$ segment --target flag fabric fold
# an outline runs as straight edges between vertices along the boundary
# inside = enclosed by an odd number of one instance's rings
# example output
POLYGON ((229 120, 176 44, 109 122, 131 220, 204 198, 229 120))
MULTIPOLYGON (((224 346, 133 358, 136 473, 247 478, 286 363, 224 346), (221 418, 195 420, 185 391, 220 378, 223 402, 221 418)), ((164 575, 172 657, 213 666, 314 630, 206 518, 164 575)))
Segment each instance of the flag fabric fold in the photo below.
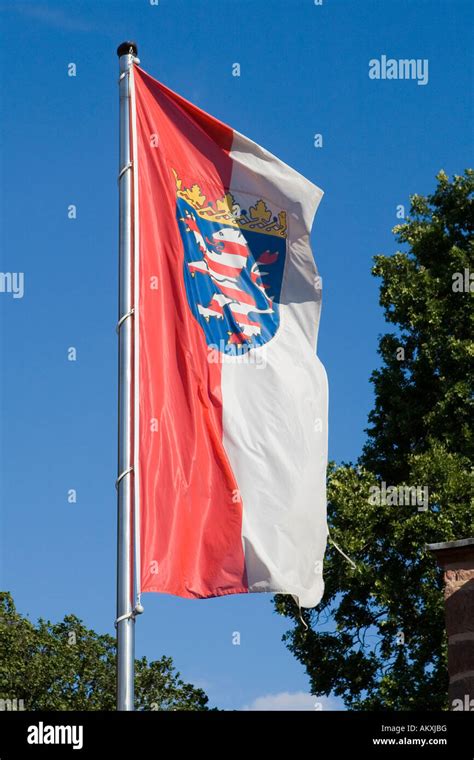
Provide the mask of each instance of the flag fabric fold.
POLYGON ((174 93, 135 65, 132 74, 131 122, 134 187, 134 283, 135 299, 134 396, 135 506, 140 589, 202 599, 234 593, 267 592, 292 594, 303 608, 318 604, 323 592, 322 564, 326 544, 327 378, 316 351, 321 302, 321 284, 309 243, 312 222, 323 191, 263 148, 174 93))

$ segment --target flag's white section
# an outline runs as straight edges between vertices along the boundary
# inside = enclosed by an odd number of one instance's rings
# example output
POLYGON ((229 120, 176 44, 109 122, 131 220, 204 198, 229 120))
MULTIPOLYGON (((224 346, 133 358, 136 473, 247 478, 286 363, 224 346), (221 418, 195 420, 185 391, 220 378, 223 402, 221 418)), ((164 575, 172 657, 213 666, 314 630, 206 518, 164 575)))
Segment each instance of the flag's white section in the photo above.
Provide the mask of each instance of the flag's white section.
POLYGON ((323 194, 321 190, 274 156, 244 136, 235 132, 231 155, 234 163, 230 190, 236 199, 246 195, 266 199, 271 206, 286 210, 289 230, 285 268, 280 301, 280 326, 275 337, 262 347, 250 350, 247 363, 236 357, 226 357, 222 369, 224 445, 238 484, 243 503, 243 542, 249 590, 289 593, 297 597, 302 607, 311 607, 318 603, 323 593, 322 562, 326 544, 327 382, 325 370, 315 354, 321 302, 321 287, 309 243, 309 235, 316 210, 323 194))

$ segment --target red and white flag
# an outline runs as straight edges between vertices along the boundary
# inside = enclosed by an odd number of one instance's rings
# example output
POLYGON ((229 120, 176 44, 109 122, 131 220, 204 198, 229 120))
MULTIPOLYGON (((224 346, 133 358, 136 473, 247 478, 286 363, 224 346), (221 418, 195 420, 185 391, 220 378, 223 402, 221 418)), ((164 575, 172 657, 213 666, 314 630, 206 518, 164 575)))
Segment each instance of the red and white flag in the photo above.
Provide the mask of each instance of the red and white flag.
POLYGON ((316 352, 322 288, 309 244, 310 229, 323 191, 267 151, 171 91, 135 65, 131 73, 131 144, 133 171, 135 344, 134 353, 134 443, 136 547, 140 590, 202 598, 249 592, 290 593, 306 608, 318 604, 323 592, 322 562, 326 544, 327 379, 316 352))

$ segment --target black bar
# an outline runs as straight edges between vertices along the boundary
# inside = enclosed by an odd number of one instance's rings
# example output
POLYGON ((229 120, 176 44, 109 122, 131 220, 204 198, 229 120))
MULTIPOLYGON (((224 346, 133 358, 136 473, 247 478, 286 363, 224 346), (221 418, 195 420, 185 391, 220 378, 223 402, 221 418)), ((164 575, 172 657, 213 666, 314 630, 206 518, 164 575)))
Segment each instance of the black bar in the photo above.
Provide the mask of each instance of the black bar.
POLYGON ((255 755, 257 742, 265 751, 265 756, 273 752, 279 757, 288 752, 309 758, 380 757, 473 759, 473 716, 470 712, 362 713, 337 711, 291 712, 240 712, 236 711, 103 713, 95 712, 6 712, 0 712, 0 760, 14 760, 25 757, 111 757, 116 752, 118 757, 141 758, 146 752, 158 757, 170 751, 169 744, 180 754, 187 749, 193 758, 201 748, 212 756, 225 758, 236 750, 241 757, 255 755), (50 738, 70 743, 46 743, 50 738), (32 740, 43 740, 42 744, 28 743, 32 740))

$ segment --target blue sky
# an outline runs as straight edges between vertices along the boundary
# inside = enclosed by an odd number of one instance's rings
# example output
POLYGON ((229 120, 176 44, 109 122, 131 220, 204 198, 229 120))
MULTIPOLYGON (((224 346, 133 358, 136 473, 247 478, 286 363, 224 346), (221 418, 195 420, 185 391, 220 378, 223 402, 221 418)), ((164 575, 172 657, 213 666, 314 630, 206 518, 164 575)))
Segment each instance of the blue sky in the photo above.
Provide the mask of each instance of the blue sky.
MULTIPOLYGON (((312 242, 325 287, 319 351, 330 381, 330 457, 338 461, 354 460, 360 452, 373 395, 367 378, 377 363, 377 337, 384 329, 376 280, 369 274, 373 254, 395 250, 391 229, 397 222, 396 209, 413 193, 430 192, 438 169, 461 174, 472 156, 472 112, 468 112, 472 81, 468 31, 472 26, 472 11, 464 0, 385 1, 327 0, 317 7, 312 0, 161 0, 156 7, 146 0, 28 2, 1 2, 3 33, 1 51, 1 272, 25 272, 24 298, 1 293, 1 447, 0 588, 11 590, 21 613, 56 620, 73 611, 95 630, 113 632, 115 585, 116 374, 118 94, 116 46, 125 39, 137 40, 142 66, 154 77, 279 156, 326 191, 315 220, 312 242), (429 59, 429 83, 369 79, 369 60, 381 57, 429 59), (314 133, 323 133, 323 148, 314 148, 314 133), (77 504, 68 503, 67 490, 77 489, 77 504), (78 350, 76 362, 66 360, 69 346, 78 350), (77 205, 77 219, 68 219, 68 205, 77 205), (232 77, 232 64, 239 62, 242 76, 232 77), (77 65, 77 77, 68 77, 68 63, 77 65)), ((137 625, 137 655, 171 655, 184 678, 205 688, 213 704, 222 708, 267 707, 314 708, 304 670, 280 641, 288 623, 274 613, 270 596, 260 595, 196 601, 146 594, 146 612, 137 625), (240 631, 241 646, 231 644, 234 631, 240 631)))

